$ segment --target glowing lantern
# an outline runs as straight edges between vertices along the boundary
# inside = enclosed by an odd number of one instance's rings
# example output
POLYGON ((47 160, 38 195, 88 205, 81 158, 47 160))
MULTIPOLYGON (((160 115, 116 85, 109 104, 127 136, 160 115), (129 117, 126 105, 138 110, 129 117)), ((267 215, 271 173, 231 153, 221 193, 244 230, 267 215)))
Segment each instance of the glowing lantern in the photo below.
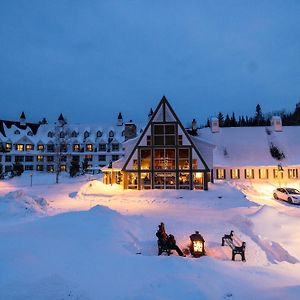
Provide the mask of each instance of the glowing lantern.
POLYGON ((190 236, 191 242, 190 250, 191 254, 195 257, 199 257, 205 255, 205 251, 204 244, 205 241, 202 236, 198 231, 194 231, 196 232, 190 236))

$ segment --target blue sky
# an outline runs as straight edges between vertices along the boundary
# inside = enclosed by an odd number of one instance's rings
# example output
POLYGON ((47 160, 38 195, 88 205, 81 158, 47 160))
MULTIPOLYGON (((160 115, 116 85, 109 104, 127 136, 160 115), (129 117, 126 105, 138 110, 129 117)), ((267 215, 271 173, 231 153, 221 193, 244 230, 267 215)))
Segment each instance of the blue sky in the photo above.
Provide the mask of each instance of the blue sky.
POLYGON ((150 108, 155 106, 164 94, 184 123, 196 117, 200 123, 205 123, 207 117, 219 113, 253 114, 257 103, 260 103, 264 112, 282 109, 293 110, 300 97, 300 1, 144 1, 140 0, 122 1, 83 1, 0 0, 0 119, 16 119, 23 109, 29 119, 35 121, 45 116, 52 122, 62 111, 71 122, 114 122, 120 110, 126 120, 131 119, 143 123, 150 108))

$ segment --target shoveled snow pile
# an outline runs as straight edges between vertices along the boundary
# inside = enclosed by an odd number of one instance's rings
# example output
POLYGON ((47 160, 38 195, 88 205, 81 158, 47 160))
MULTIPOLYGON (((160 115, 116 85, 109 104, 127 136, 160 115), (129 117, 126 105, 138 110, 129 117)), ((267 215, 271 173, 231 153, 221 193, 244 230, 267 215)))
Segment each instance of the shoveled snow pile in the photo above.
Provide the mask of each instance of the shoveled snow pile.
POLYGON ((48 205, 47 201, 44 198, 32 195, 27 194, 22 190, 18 190, 8 193, 0 198, 0 221, 7 220, 11 220, 13 217, 17 220, 31 216, 36 215, 45 215, 48 205))

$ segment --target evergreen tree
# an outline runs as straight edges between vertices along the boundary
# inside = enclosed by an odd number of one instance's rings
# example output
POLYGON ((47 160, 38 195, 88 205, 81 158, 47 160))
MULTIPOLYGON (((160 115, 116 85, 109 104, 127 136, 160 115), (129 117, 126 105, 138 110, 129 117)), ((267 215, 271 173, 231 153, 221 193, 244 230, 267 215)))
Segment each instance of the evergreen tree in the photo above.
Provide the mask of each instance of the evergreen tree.
POLYGON ((219 112, 218 117, 219 122, 219 126, 222 127, 224 126, 224 117, 222 113, 223 112, 219 112))
POLYGON ((82 172, 85 173, 86 173, 87 170, 89 165, 88 160, 85 156, 84 162, 83 160, 82 165, 82 172))
POLYGON ((74 159, 76 158, 73 156, 69 170, 70 176, 71 177, 75 177, 76 175, 79 171, 80 167, 78 159, 74 159))
POLYGON ((230 118, 228 114, 226 114, 226 117, 224 123, 224 127, 230 127, 230 118))
POLYGON ((232 127, 236 127, 237 126, 237 122, 235 117, 235 113, 233 111, 232 116, 230 120, 230 126, 232 127))
POLYGON ((14 175, 19 176, 24 172, 24 166, 19 162, 15 162, 13 165, 13 171, 14 175))
POLYGON ((264 118, 262 112, 262 110, 260 104, 257 104, 256 107, 256 111, 254 121, 255 119, 255 123, 254 125, 258 126, 263 125, 262 123, 264 122, 264 118))
POLYGON ((205 127, 210 127, 210 121, 208 117, 205 127))

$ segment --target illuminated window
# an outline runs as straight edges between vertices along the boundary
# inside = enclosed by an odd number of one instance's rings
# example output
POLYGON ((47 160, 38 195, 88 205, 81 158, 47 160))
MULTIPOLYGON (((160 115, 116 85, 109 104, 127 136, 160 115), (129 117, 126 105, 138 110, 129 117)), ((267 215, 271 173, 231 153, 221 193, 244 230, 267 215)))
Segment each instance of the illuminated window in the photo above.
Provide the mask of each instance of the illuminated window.
POLYGON ((44 169, 43 165, 37 165, 36 168, 37 171, 43 171, 44 169))
POLYGON ((268 170, 266 169, 259 169, 259 178, 262 179, 268 179, 268 170))
POLYGON ((93 150, 93 144, 86 144, 86 151, 88 151, 92 152, 93 150))
POLYGON ((142 149, 140 150, 141 164, 141 169, 145 170, 149 170, 151 167, 151 149, 142 149))
POLYGON ((293 179, 297 179, 298 177, 298 170, 296 169, 288 169, 288 178, 293 179))
POLYGON ((24 151, 24 144, 17 144, 16 146, 16 150, 19 151, 24 151))
POLYGON ((10 151, 12 148, 12 144, 10 143, 6 143, 6 146, 5 144, 6 151, 10 151))
POLYGON ((37 161, 42 162, 44 160, 44 156, 40 155, 37 156, 37 161))
POLYGON ((61 165, 60 167, 60 171, 63 172, 67 171, 66 170, 66 165, 61 165))
POLYGON ((80 145, 78 144, 74 144, 73 147, 73 151, 75 152, 79 152, 80 150, 80 145))
POLYGON ((254 169, 245 169, 245 179, 254 179, 254 169))
POLYGON ((50 172, 54 172, 54 166, 52 165, 47 165, 47 171, 50 172))
POLYGON ((231 175, 231 179, 239 179, 240 177, 240 170, 238 169, 231 169, 230 171, 231 175))
POLYGON ((217 169, 216 172, 216 178, 219 179, 224 179, 226 178, 226 174, 225 169, 217 169))
POLYGON ((155 149, 154 152, 154 168, 157 170, 161 170, 165 169, 166 170, 175 169, 175 149, 155 149))
POLYGON ((26 144, 26 151, 34 150, 34 145, 32 144, 26 144))
POLYGON ((39 151, 44 151, 44 145, 40 144, 37 146, 39 151))
POLYGON ((180 170, 185 170, 190 169, 190 152, 188 148, 183 148, 185 149, 180 149, 178 150, 179 156, 178 166, 180 170))

